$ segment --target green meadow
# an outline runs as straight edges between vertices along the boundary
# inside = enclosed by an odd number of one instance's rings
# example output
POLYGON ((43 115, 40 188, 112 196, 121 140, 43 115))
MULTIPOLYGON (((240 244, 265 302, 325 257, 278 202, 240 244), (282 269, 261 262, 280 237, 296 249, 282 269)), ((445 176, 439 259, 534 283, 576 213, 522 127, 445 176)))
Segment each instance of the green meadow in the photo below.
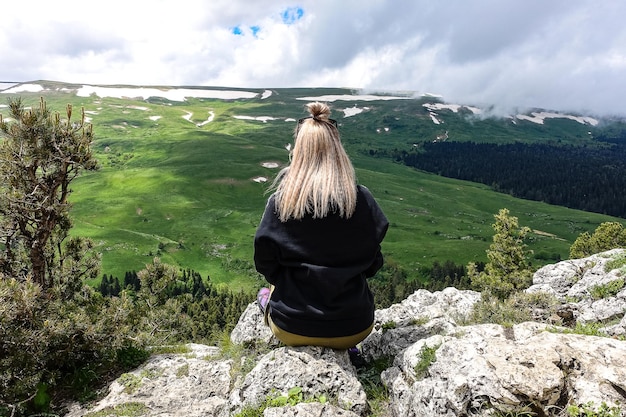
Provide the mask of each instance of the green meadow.
MULTIPOLYGON (((280 168, 288 164, 287 144, 293 142, 294 119, 305 116, 302 97, 326 94, 351 94, 350 90, 326 89, 279 89, 266 98, 224 100, 191 98, 181 102, 157 98, 78 97, 70 87, 61 91, 58 83, 43 83, 50 88, 43 92, 19 94, 27 105, 36 105, 42 95, 49 107, 63 114, 67 103, 73 104, 75 118, 83 106, 94 127, 95 139, 93 149, 101 169, 83 175, 73 183, 73 234, 91 238, 102 255, 102 273, 122 278, 127 271, 140 271, 157 256, 167 263, 194 270, 234 289, 255 287, 261 277, 254 271, 252 241, 268 195, 268 186, 280 168), (275 120, 252 120, 258 117, 271 117, 275 120)), ((539 140, 585 141, 589 127, 569 120, 538 126, 529 123, 513 127, 497 119, 476 120, 442 111, 447 123, 445 127, 434 124, 422 106, 424 98, 365 102, 359 101, 331 102, 344 142, 356 168, 359 182, 371 189, 390 221, 390 229, 383 245, 383 254, 410 272, 450 259, 458 264, 486 260, 485 251, 491 242, 493 217, 501 208, 508 208, 521 225, 533 229, 529 242, 537 266, 568 256, 570 245, 581 232, 594 230, 599 224, 616 218, 518 199, 491 191, 487 186, 440 177, 403 166, 388 158, 370 156, 369 149, 401 149, 449 130, 460 140, 490 141, 539 140), (345 118, 341 109, 355 106, 366 109, 361 113, 345 118)), ((6 108, 0 108, 6 118, 6 108)))

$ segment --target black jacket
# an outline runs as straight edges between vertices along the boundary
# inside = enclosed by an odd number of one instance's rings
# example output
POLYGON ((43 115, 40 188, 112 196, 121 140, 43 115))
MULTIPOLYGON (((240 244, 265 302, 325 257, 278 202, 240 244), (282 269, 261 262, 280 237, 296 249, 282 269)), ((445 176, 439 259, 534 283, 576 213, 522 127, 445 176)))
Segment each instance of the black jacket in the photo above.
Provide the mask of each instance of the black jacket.
POLYGON ((280 221, 276 215, 274 196, 270 197, 254 240, 254 259, 256 268, 275 288, 269 301, 270 315, 275 325, 284 330, 299 335, 314 337, 338 337, 356 334, 368 328, 374 320, 374 300, 365 279, 374 275, 384 264, 380 246, 388 227, 388 220, 367 188, 358 185, 356 210, 350 219, 341 218, 338 213, 331 213, 326 218, 317 219, 307 216, 301 220, 280 221))

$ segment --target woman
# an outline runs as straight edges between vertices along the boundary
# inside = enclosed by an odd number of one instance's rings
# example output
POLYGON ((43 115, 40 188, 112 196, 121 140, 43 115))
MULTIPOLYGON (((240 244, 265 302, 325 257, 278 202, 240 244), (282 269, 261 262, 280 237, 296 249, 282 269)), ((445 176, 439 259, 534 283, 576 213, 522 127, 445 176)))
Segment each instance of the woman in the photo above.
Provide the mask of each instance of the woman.
POLYGON ((384 263, 380 246, 388 227, 388 221, 373 197, 365 187, 356 184, 354 169, 341 143, 336 121, 329 119, 330 108, 325 104, 315 102, 306 105, 311 116, 299 120, 296 129, 291 165, 280 172, 274 184, 275 192, 269 199, 254 239, 254 260, 257 269, 271 285, 271 296, 266 288, 259 292, 260 303, 266 314, 266 320, 275 336, 288 346, 313 345, 347 350, 361 341, 372 331, 374 316, 374 301, 366 280, 377 272, 384 263), (263 300, 269 294, 269 305, 265 308, 263 300))

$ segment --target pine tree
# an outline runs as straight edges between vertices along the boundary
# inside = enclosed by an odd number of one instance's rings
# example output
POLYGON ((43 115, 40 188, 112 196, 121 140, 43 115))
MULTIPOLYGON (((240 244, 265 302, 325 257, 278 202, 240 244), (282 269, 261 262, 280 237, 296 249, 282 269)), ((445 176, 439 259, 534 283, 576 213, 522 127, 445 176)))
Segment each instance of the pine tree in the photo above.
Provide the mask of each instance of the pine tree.
POLYGON ((79 121, 71 121, 72 107, 68 105, 66 111, 67 119, 62 119, 58 113, 52 113, 42 98, 38 108, 26 109, 20 98, 9 101, 11 123, 6 122, 0 117, 0 180, 0 271, 9 276, 32 280, 43 288, 48 289, 64 280, 80 282, 80 278, 95 278, 100 262, 95 256, 84 256, 93 246, 87 240, 75 238, 65 242, 72 224, 69 216, 70 204, 68 200, 70 193, 70 183, 84 170, 95 170, 98 164, 91 154, 92 129, 90 124, 85 123, 84 109, 79 121))
POLYGON ((487 251, 488 262, 483 272, 478 272, 476 264, 470 263, 467 268, 467 273, 471 280, 473 286, 481 291, 485 291, 501 299, 505 299, 514 292, 527 288, 532 283, 532 272, 529 260, 531 252, 527 248, 524 240, 530 231, 528 227, 519 227, 517 217, 509 216, 509 209, 503 208, 495 217, 495 222, 492 226, 495 232, 492 243, 487 251))
POLYGON ((104 274, 100 283, 99 289, 100 293, 104 296, 106 296, 110 295, 109 290, 109 282, 108 275, 104 274))

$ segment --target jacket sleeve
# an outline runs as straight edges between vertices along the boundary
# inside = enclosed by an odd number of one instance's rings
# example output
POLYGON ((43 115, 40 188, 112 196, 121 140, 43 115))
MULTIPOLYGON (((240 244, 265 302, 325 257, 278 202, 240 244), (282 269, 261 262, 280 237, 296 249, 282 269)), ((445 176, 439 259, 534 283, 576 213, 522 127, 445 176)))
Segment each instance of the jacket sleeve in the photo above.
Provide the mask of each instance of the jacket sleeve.
POLYGON ((276 242, 276 231, 278 220, 274 212, 274 206, 273 199, 271 196, 266 206, 265 211, 256 232, 254 240, 254 259, 256 270, 263 275, 270 284, 275 284, 275 278, 278 274, 280 269, 279 258, 279 248, 276 242))
POLYGON ((366 187, 361 186, 366 197, 375 227, 375 234, 379 246, 372 263, 364 272, 367 278, 374 276, 379 269, 384 265, 384 258, 382 254, 380 244, 383 240, 389 227, 389 222, 382 210, 372 195, 366 187))

